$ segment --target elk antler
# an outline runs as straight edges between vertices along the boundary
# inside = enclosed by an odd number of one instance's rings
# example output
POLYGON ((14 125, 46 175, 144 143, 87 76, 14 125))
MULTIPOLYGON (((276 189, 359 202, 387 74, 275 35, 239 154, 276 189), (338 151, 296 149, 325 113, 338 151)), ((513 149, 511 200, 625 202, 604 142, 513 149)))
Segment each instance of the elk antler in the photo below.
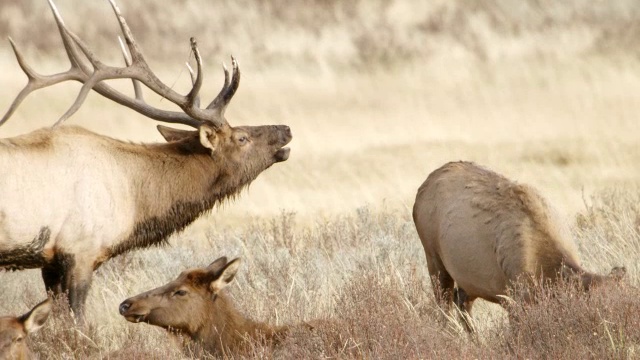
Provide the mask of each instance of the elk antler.
POLYGON ((224 111, 239 86, 240 72, 236 61, 232 56, 232 75, 224 66, 225 80, 223 88, 213 101, 205 109, 199 108, 199 92, 202 85, 202 60, 195 39, 191 37, 191 48, 195 56, 197 67, 195 74, 191 69, 193 87, 187 95, 181 95, 166 85, 153 73, 145 60, 139 47, 133 38, 131 31, 114 0, 109 0, 120 25, 129 53, 128 55, 121 38, 120 42, 125 60, 126 67, 112 67, 101 62, 81 39, 67 28, 52 0, 48 0, 58 27, 66 52, 71 64, 70 70, 52 75, 42 75, 35 72, 25 61, 23 56, 11 38, 9 39, 19 65, 28 77, 28 83, 14 100, 7 112, 0 121, 0 125, 7 121, 27 95, 36 90, 68 80, 73 80, 84 83, 74 103, 54 125, 59 125, 79 109, 91 89, 105 97, 130 108, 148 117, 159 121, 185 124, 196 128, 206 122, 218 128, 225 124, 224 111), (143 99, 140 82, 159 95, 179 106, 184 112, 162 110, 148 105, 143 99), (128 78, 133 81, 135 98, 129 97, 103 82, 104 80, 128 78))

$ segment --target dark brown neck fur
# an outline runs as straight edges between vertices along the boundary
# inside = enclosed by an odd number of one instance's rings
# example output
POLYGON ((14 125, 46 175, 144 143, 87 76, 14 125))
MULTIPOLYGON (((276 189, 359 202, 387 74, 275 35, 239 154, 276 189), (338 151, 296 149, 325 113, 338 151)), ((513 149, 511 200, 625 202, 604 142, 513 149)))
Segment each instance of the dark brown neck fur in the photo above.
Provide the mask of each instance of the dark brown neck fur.
POLYGON ((130 176, 135 179, 134 184, 136 207, 136 224, 131 235, 112 249, 111 257, 131 249, 163 244, 170 235, 183 229, 201 215, 226 199, 234 196, 253 179, 238 178, 231 176, 223 161, 212 156, 209 151, 200 145, 197 139, 189 139, 179 142, 148 145, 138 145, 124 144, 121 151, 132 155, 129 163, 133 164, 130 176))

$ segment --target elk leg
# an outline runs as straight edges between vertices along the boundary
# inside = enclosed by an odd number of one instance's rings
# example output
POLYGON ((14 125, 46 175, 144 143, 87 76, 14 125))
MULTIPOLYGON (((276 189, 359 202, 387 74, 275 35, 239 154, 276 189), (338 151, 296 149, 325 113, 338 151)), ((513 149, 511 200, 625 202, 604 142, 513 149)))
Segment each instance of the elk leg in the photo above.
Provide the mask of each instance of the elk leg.
POLYGON ((42 276, 44 283, 46 292, 51 293, 54 297, 62 293, 62 270, 58 263, 54 261, 51 263, 44 266, 41 270, 42 276))
POLYGON ((91 283, 91 274, 87 275, 89 276, 81 279, 74 279, 68 290, 69 296, 69 302, 72 310, 79 324, 84 322, 84 315, 85 305, 91 283))
POLYGON ((454 289, 454 302, 459 309, 470 314, 474 299, 470 299, 464 289, 458 287, 454 289))
POLYGON ((83 263, 78 263, 75 256, 71 254, 61 254, 59 264, 62 276, 62 290, 67 293, 70 307, 79 324, 84 321, 84 307, 91 283, 93 267, 89 266, 83 266, 83 263))
POLYGON ((471 333, 475 332, 473 325, 471 322, 471 310, 475 299, 470 298, 464 290, 464 289, 458 287, 454 289, 454 302, 456 306, 460 311, 460 316, 467 332, 471 333))
POLYGON ((446 309, 449 309, 449 306, 453 298, 454 280, 446 270, 438 257, 427 255, 427 264, 432 283, 434 294, 438 303, 446 309))

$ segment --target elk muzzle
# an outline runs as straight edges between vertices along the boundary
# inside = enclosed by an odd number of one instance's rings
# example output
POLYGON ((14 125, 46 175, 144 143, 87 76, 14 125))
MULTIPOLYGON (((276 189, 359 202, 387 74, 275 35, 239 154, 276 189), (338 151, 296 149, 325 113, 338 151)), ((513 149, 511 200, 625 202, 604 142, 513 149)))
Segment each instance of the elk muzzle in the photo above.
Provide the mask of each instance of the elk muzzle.
POLYGON ((292 133, 290 127, 285 125, 278 125, 276 127, 278 135, 278 143, 280 147, 276 152, 274 156, 276 162, 286 161, 289 157, 290 152, 290 148, 282 147, 288 144, 292 139, 292 133))
POLYGON ((135 323, 140 323, 138 322, 143 321, 148 314, 148 311, 142 311, 142 309, 136 309, 136 307, 133 307, 133 301, 130 300, 132 299, 128 299, 124 301, 119 305, 119 312, 127 321, 135 323))

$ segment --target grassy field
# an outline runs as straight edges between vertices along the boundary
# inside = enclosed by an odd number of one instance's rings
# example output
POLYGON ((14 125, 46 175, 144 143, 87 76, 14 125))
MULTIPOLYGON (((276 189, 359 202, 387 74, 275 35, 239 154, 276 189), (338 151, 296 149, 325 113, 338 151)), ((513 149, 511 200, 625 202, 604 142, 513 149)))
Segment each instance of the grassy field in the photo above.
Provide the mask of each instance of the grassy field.
MULTIPOLYGON (((282 324, 317 318, 339 319, 341 325, 322 331, 319 342, 301 335, 278 349, 256 347, 250 357, 431 358, 637 358, 640 351, 640 326, 637 319, 640 270, 640 123, 637 116, 640 99, 639 4, 630 0, 606 2, 578 1, 453 1, 413 2, 409 0, 345 1, 215 1, 195 0, 167 6, 148 0, 120 5, 151 64, 165 82, 186 93, 190 79, 183 65, 188 59, 188 37, 197 36, 205 61, 204 95, 214 97, 223 81, 219 64, 232 53, 238 58, 244 77, 226 115, 232 125, 288 124, 293 132, 291 159, 266 171, 234 202, 225 204, 171 239, 171 248, 142 250, 112 260, 97 271, 87 307, 91 328, 80 330, 62 316, 52 318, 30 343, 42 358, 187 358, 162 330, 126 322, 117 314, 117 305, 125 298, 165 283, 187 267, 205 266, 220 255, 245 259, 236 283, 229 290, 239 307, 256 319, 282 324), (526 310, 521 324, 510 327, 501 308, 483 303, 474 309, 479 329, 478 340, 467 337, 457 323, 446 322, 435 305, 427 274, 425 257, 410 217, 416 190, 432 170, 452 160, 473 160, 522 183, 532 184, 555 205, 572 228, 586 269, 605 274, 613 265, 625 265, 629 273, 622 287, 588 297, 571 292, 526 310), (349 340, 336 349, 321 340, 337 333, 349 340)), ((67 69, 47 2, 9 0, 0 5, 0 39, 10 35, 26 52, 30 65, 46 74, 67 69)), ((153 122, 92 93, 80 111, 67 121, 107 135, 136 142, 161 141, 153 122)), ((111 63, 119 63, 116 26, 106 2, 76 2, 57 1, 65 21, 111 63)), ((80 86, 67 84, 33 93, 0 131, 0 137, 9 137, 52 124, 71 105, 80 86)), ((21 314, 45 297, 38 270, 0 274, 0 314, 21 314)), ((8 42, 0 47, 0 109, 6 109, 27 80, 12 57, 8 42)), ((167 103, 150 97, 151 102, 164 108, 167 103)), ((114 85, 129 90, 126 81, 114 85)))

